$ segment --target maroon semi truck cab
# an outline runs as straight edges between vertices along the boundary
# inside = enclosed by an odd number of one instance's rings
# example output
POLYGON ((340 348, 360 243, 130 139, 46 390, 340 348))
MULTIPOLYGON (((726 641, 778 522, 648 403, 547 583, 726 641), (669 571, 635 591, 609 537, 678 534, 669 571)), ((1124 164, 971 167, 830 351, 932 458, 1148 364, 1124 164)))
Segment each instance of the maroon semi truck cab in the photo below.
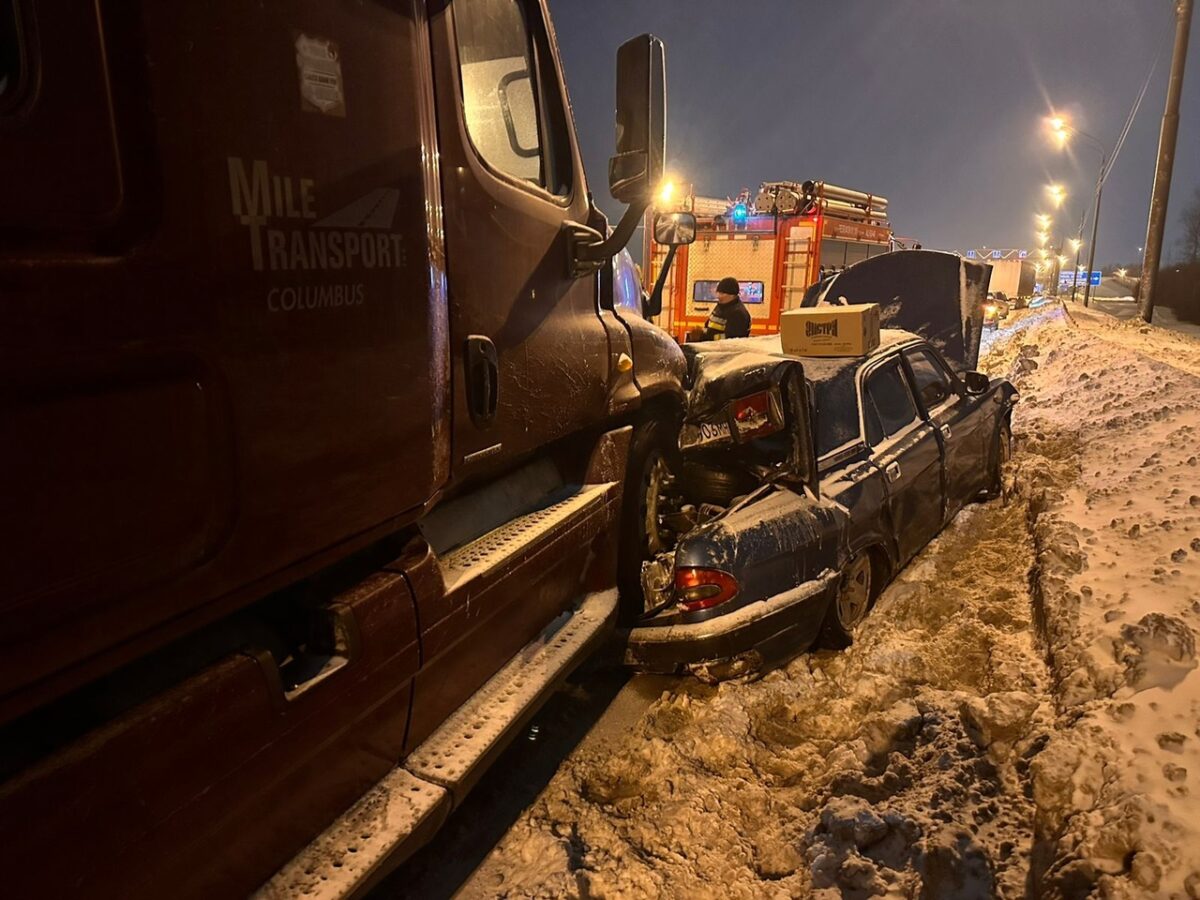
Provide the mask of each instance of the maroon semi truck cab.
POLYGON ((360 890, 438 825, 513 731, 616 618, 617 535, 632 431, 678 406, 683 356, 638 316, 614 308, 611 259, 637 220, 662 167, 662 43, 643 35, 618 55, 618 145, 609 185, 631 208, 611 237, 588 192, 549 16, 539 0, 274 4, 145 2, 78 7, 63 0, 0 0, 0 396, 3 553, 0 557, 0 851, 11 896, 227 896, 360 890), (353 851, 337 841, 347 828, 362 832, 353 851), (392 811, 364 826, 365 809, 392 811))

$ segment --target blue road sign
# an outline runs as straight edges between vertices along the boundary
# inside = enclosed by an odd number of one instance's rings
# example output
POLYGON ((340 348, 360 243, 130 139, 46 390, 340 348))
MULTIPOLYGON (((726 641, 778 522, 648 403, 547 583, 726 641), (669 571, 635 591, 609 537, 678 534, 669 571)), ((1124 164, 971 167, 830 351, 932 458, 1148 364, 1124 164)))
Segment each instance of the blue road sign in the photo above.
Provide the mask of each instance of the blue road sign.
POLYGON ((1087 273, 1080 271, 1077 282, 1075 274, 1072 270, 1068 269, 1059 272, 1059 281, 1060 287, 1063 286, 1069 287, 1076 284, 1081 287, 1089 282, 1092 287, 1100 286, 1102 274, 1100 270, 1093 270, 1090 274, 1090 280, 1087 273))

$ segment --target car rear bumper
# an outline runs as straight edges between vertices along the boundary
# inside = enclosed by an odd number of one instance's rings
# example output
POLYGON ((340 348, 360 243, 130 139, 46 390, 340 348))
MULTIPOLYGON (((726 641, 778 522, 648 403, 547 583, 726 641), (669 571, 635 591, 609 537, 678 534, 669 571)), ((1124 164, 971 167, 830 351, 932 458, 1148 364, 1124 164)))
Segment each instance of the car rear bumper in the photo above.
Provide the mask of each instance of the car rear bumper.
POLYGON ((765 658, 771 658, 783 652, 799 652, 807 648, 817 637, 829 603, 836 593, 839 581, 839 573, 828 570, 819 576, 790 590, 734 610, 725 615, 695 623, 639 626, 631 629, 625 655, 625 663, 643 671, 672 674, 693 666, 726 662, 745 654, 757 652, 765 658))

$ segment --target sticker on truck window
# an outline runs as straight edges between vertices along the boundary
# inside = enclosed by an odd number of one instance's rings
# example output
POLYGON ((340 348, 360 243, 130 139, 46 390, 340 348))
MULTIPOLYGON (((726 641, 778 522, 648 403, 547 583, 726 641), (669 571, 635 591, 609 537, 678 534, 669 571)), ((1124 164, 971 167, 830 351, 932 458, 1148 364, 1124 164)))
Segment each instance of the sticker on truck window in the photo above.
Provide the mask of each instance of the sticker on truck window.
POLYGON ((302 110, 342 117, 346 114, 339 49, 336 43, 326 39, 301 34, 295 39, 296 59, 298 70, 302 110))

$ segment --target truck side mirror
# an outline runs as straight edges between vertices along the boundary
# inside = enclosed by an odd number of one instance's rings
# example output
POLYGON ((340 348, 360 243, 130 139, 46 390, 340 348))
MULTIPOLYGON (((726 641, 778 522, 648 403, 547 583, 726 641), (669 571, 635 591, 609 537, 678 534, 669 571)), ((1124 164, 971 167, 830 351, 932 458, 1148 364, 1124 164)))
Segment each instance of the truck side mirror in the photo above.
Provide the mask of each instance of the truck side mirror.
POLYGON ((669 248, 652 290, 643 303, 643 311, 647 318, 661 314, 663 294, 666 279, 671 267, 677 248, 695 242, 697 223, 694 214, 687 212, 656 213, 653 223, 654 241, 669 248))
POLYGON ((613 198, 629 205, 645 199, 663 177, 665 154, 665 49, 662 41, 649 34, 643 34, 624 43, 617 52, 616 95, 616 154, 609 162, 609 188, 613 198))
POLYGON ((653 224, 654 241, 659 244, 672 247, 692 244, 696 236, 697 223, 694 214, 686 212, 656 213, 653 224))

